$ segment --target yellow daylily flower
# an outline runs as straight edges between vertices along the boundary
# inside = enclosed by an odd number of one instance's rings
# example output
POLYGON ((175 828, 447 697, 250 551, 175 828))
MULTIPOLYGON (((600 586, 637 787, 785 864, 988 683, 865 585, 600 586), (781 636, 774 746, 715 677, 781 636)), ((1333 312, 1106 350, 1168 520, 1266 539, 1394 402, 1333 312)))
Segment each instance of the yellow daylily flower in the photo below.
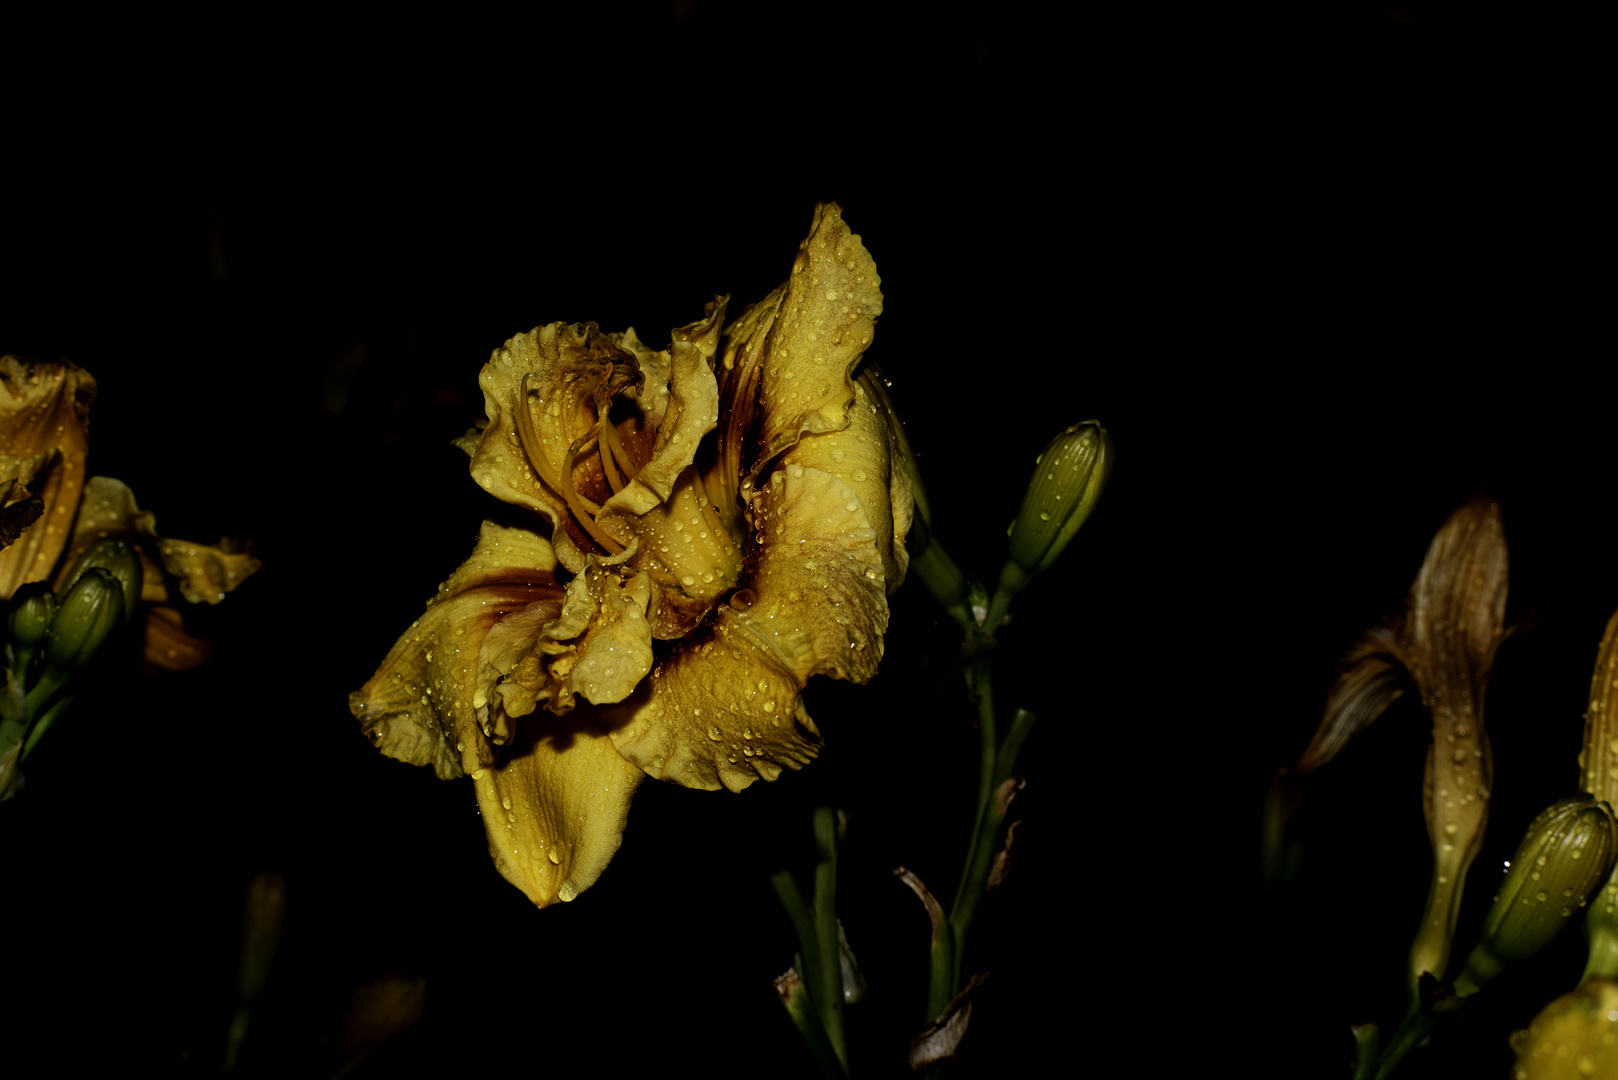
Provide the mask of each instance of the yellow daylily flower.
POLYGON ((213 546, 160 537, 152 513, 140 510, 130 489, 117 479, 86 475, 89 412, 97 391, 90 373, 66 361, 46 363, 9 356, 0 357, 0 523, 8 512, 33 504, 38 511, 0 551, 0 601, 7 600, 25 583, 49 580, 59 592, 76 560, 95 541, 107 536, 129 542, 142 561, 146 625, 146 659, 148 666, 178 670, 193 666, 206 655, 206 643, 185 634, 172 601, 170 578, 186 602, 215 604, 261 566, 246 542, 223 539, 213 546))
POLYGON ((860 364, 883 306, 875 264, 835 204, 822 204, 785 283, 726 325, 727 297, 718 297, 662 351, 645 346, 632 330, 604 334, 593 324, 554 323, 515 337, 496 350, 480 374, 487 422, 461 439, 474 481, 496 497, 548 519, 551 536, 485 521, 474 549, 349 704, 367 736, 389 757, 432 766, 443 779, 471 774, 497 869, 539 906, 572 899, 596 880, 619 845, 631 795, 646 775, 691 787, 737 790, 810 762, 822 741, 801 694, 813 674, 863 682, 875 674, 888 617, 887 595, 903 580, 913 498, 878 374, 860 364))

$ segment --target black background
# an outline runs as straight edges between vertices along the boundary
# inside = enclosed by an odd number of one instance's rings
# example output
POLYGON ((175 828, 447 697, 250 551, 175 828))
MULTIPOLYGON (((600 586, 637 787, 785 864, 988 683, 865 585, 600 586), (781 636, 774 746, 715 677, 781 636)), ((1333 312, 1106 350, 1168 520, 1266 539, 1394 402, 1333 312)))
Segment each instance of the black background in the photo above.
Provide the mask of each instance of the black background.
MULTIPOLYGON (((1347 1075, 1349 1022, 1396 1019, 1403 961, 1428 876, 1419 794, 1426 719, 1404 701, 1306 790, 1304 874, 1281 898, 1258 890, 1257 820, 1269 774, 1306 744, 1341 650, 1402 599, 1436 527, 1479 489, 1501 501, 1511 552, 1510 620, 1534 627, 1502 648, 1486 711, 1497 760, 1494 814, 1457 939, 1464 953, 1498 867, 1534 811, 1571 790, 1593 650, 1618 598, 1609 537, 1610 407, 1596 376, 1611 355, 1593 341, 1602 245, 1576 28, 1554 15, 1431 6, 1095 14, 1053 23, 1017 6, 935 5, 925 17, 861 19, 852 9, 695 4, 623 6, 611 18, 410 25, 56 26, 13 30, 1 238, 0 349, 83 365, 98 379, 90 469, 127 480, 168 536, 252 536, 264 571, 194 623, 217 642, 208 667, 84 703, 43 747, 5 826, 4 902, 22 1030, 63 1054, 214 1072, 233 1003, 241 892, 260 869, 284 872, 290 900, 283 946, 240 1067, 255 1074, 319 1074, 348 994, 390 971, 428 977, 423 1023, 366 1064, 372 1076, 493 1067, 810 1075, 770 987, 795 948, 766 879, 780 864, 810 872, 809 808, 830 801, 850 810, 839 906, 872 992, 848 1017, 857 1073, 896 1075, 925 1001, 925 915, 890 871, 906 864, 945 898, 954 889, 974 788, 975 731, 952 664, 952 630, 916 582, 896 594, 883 672, 869 688, 813 684, 808 701, 829 746, 812 768, 735 796, 644 784, 614 865, 577 903, 538 913, 491 869, 469 791, 376 755, 344 704, 494 511, 448 442, 481 414, 475 373, 493 347, 540 322, 590 320, 661 343, 719 291, 739 310, 783 279, 816 201, 836 199, 879 263, 886 303, 874 347, 921 457, 941 537, 969 572, 992 577, 1035 454, 1066 423, 1098 416, 1115 438, 1119 462, 1099 512, 1002 635, 998 698, 1041 717, 1022 759, 1015 878, 980 911, 967 968, 994 970, 965 1044, 963 1076, 1112 1060, 1171 1076, 1234 1064, 1262 1075, 1347 1075)), ((1404 1066, 1412 1077, 1507 1070, 1506 1034, 1575 982, 1584 958, 1573 932, 1404 1066)))

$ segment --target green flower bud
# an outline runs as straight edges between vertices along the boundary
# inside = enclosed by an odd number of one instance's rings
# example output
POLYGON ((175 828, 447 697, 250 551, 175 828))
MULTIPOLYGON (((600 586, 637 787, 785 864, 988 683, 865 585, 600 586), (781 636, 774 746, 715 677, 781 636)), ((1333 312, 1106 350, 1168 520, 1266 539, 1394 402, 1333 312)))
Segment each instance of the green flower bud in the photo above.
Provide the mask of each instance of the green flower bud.
POLYGON ((65 582, 64 594, 87 570, 98 567, 108 570, 121 585, 123 618, 125 624, 132 620, 140 598, 144 581, 144 572, 138 556, 130 545, 118 540, 104 537, 91 544, 77 559, 65 582))
POLYGON ((1010 528, 1010 557, 1028 576, 1048 570, 1089 516, 1104 487, 1113 464, 1114 451, 1108 434, 1095 420, 1070 426, 1053 440, 1038 459, 1019 514, 1010 528))
POLYGON ((36 582, 19 589, 12 602, 8 617, 7 628, 13 642, 21 648, 28 649, 39 644, 45 638, 56 616, 59 604, 55 594, 44 582, 36 582))
POLYGON ((120 624, 123 612, 123 588, 111 571, 102 567, 92 567, 84 572, 65 593, 45 648, 45 656, 48 668, 68 673, 83 668, 92 658, 115 627, 120 624))
POLYGON ((1610 806, 1588 794, 1559 800, 1536 817, 1511 862, 1487 916, 1481 941, 1471 954, 1454 988, 1462 996, 1471 994, 1499 974, 1507 964, 1529 958, 1543 948, 1605 882, 1618 856, 1618 826, 1610 806))

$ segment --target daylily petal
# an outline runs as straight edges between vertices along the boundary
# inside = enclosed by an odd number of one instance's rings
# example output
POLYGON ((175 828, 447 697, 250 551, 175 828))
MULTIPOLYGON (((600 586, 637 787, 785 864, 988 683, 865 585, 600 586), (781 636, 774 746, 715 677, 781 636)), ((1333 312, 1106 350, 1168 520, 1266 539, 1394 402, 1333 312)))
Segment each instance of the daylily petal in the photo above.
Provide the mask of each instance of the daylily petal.
POLYGON ((60 459, 30 486, 39 492, 43 506, 42 517, 16 541, 0 551, 0 599, 9 599, 20 584, 43 580, 51 574, 66 543, 85 478, 87 416, 97 388, 91 374, 69 363, 34 363, 8 355, 0 358, 0 478, 14 476, 21 462, 53 449, 60 451, 60 459))
POLYGON ((163 571, 175 576, 182 596, 189 602, 216 604, 262 566, 247 542, 223 537, 215 546, 161 537, 156 530, 155 515, 139 509, 132 490, 119 480, 95 475, 86 482, 66 558, 62 560, 60 575, 68 574, 79 555, 99 538, 110 537, 131 541, 142 561, 144 576, 142 595, 143 600, 162 603, 170 599, 163 571), (146 547, 152 546, 164 565, 160 568, 146 547))
POLYGON ((561 612, 564 591, 555 578, 556 559, 549 542, 531 532, 485 521, 471 557, 445 581, 423 615, 399 639, 370 680, 350 697, 349 706, 365 733, 387 755, 412 764, 432 764, 440 778, 452 778, 492 762, 495 754, 479 726, 473 701, 479 686, 479 652, 491 627, 507 615, 527 609, 551 619, 561 612))
POLYGON ((473 480, 498 498, 543 514, 556 526, 552 539, 558 559, 572 572, 582 571, 587 555, 599 548, 615 553, 588 530, 588 516, 575 513, 569 499, 586 500, 588 491, 606 486, 597 455, 583 455, 573 460, 580 443, 598 423, 600 414, 618 392, 643 382, 634 357, 591 324, 552 323, 513 338, 494 353, 479 374, 488 421, 471 463, 473 480))
MULTIPOLYGON (((789 281, 743 315, 731 329, 724 359, 726 368, 758 366, 760 412, 757 432, 739 456, 741 464, 754 463, 747 475, 756 481, 758 471, 804 435, 845 428, 848 407, 853 398, 852 371, 874 335, 874 319, 882 312, 882 297, 874 260, 841 218, 841 207, 833 203, 817 205, 809 236, 801 244, 789 281)), ((727 429, 721 441, 748 432, 727 429)))
POLYGON ((658 637, 673 638, 688 632, 708 609, 712 600, 735 583, 742 564, 736 541, 712 508, 712 502, 693 463, 703 436, 715 427, 718 415, 718 390, 712 366, 726 299, 717 297, 704 319, 673 332, 669 381, 669 399, 651 459, 603 506, 597 523, 626 547, 638 538, 641 547, 629 566, 650 573, 662 590, 667 604, 657 608, 655 626, 658 637))
POLYGON ((531 713, 538 703, 548 700, 550 712, 561 715, 575 707, 575 693, 594 705, 624 700, 652 667, 652 634, 644 617, 654 588, 644 572, 627 579, 592 555, 586 569, 569 583, 562 613, 539 628, 537 638, 532 634, 531 623, 518 619, 507 620, 483 647, 486 673, 498 676, 488 697, 491 723, 504 735, 512 726, 508 721, 531 713), (526 655, 516 656, 507 641, 525 633, 532 646, 526 655))
POLYGON ((573 899, 597 880, 620 845, 631 797, 645 774, 618 754, 611 741, 592 721, 592 710, 580 709, 563 717, 538 712, 544 723, 525 723, 510 755, 495 766, 473 772, 474 786, 488 836, 491 856, 501 874, 540 907, 573 899))
POLYGON ((818 754, 821 736, 800 701, 801 680, 773 648, 767 623, 735 602, 747 596, 745 590, 717 610, 715 621, 681 643, 626 702, 602 709, 601 715, 620 754, 651 776, 692 788, 741 790, 757 779, 775 780, 783 766, 798 770, 818 754))

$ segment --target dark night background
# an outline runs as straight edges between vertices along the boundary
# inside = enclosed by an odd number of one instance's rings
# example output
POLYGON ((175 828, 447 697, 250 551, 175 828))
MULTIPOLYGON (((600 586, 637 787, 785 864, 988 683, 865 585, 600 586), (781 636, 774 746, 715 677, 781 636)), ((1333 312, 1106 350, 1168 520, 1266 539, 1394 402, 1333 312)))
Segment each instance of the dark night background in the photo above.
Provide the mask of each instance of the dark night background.
MULTIPOLYGON (((1429 866, 1419 798, 1426 718, 1404 701, 1306 789, 1303 874, 1282 897, 1260 895, 1256 839, 1265 783, 1308 741, 1339 655, 1361 629, 1399 606, 1437 526, 1480 488, 1500 500, 1512 558, 1509 619, 1532 627, 1501 649, 1485 712, 1497 759, 1493 815, 1455 947, 1469 949, 1496 868, 1534 812, 1571 789, 1594 647, 1618 600, 1607 500, 1611 409, 1591 380, 1596 279, 1585 255, 1606 234, 1579 120, 1578 31, 1550 14, 1442 5, 1116 16, 1046 24, 1015 5, 940 4, 916 20, 702 1, 625 6, 606 22, 425 26, 59 27, 13 34, 0 233, 0 351, 75 361, 97 378, 90 470, 125 479, 170 537, 251 536, 265 569, 192 626, 216 638, 208 667, 82 703, 29 764, 27 791, 3 810, 11 1022, 58 1053, 199 1074, 215 1071, 233 1001, 242 891, 259 870, 282 871, 290 897, 283 945, 240 1065, 247 1075, 324 1075, 344 1000, 389 972, 427 976, 424 1020, 365 1064, 362 1076, 484 1066, 811 1075, 770 986, 795 946, 766 879, 780 864, 810 874, 809 808, 830 800, 850 811, 838 906, 872 992, 847 1015, 856 1073, 895 1076, 925 1000, 926 915, 890 871, 906 864, 949 902, 974 796, 975 732, 952 662, 952 630, 917 581, 896 594, 882 675, 867 689, 815 682, 807 700, 828 741, 814 766, 734 796, 643 784, 614 865, 577 903, 538 913, 491 868, 469 790, 381 757, 362 740, 345 704, 496 510, 448 442, 482 414, 476 371, 500 342, 541 322, 588 320, 662 344, 718 291, 739 311, 783 279, 817 200, 838 200, 881 270, 886 305, 874 344, 925 470, 940 536, 969 573, 992 576, 1035 455, 1066 423, 1097 416, 1113 433, 1119 462, 1099 511, 1003 634, 997 697, 1041 717, 1024 752, 1014 878, 980 910, 966 967, 995 973, 973 1017, 959 1075, 1005 1075, 1114 1057, 1172 1076, 1240 1062, 1249 1074, 1347 1076, 1349 1023, 1392 1019, 1429 866)), ((1506 1075, 1505 1036, 1578 979, 1583 953, 1572 931, 1518 977, 1503 981, 1399 1075, 1506 1075)))

